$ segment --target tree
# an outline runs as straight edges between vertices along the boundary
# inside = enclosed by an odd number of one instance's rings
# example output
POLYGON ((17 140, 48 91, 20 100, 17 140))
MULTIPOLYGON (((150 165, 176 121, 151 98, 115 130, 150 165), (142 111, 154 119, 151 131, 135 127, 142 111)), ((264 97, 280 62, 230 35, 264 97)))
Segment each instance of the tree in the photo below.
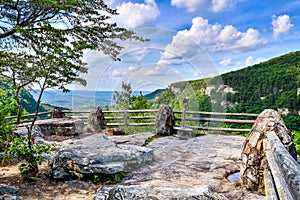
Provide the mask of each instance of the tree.
MULTIPOLYGON (((4 76, 11 79, 15 88, 15 97, 19 107, 18 118, 17 122, 19 123, 22 112, 22 106, 19 100, 19 91, 25 87, 30 87, 32 83, 37 83, 41 89, 36 108, 36 118, 41 97, 45 88, 55 88, 67 91, 66 85, 71 83, 78 82, 84 85, 85 81, 80 78, 80 73, 87 73, 86 64, 82 60, 83 52, 88 49, 100 51, 109 56, 114 60, 119 60, 118 55, 123 47, 117 43, 121 40, 132 40, 130 39, 145 41, 133 32, 123 28, 118 27, 116 23, 109 22, 110 16, 117 14, 117 11, 108 7, 103 0, 83 1, 85 0, 0 0, 0 73, 4 76)), ((29 150, 25 152, 30 153, 29 160, 35 159, 31 143, 31 132, 35 119, 28 129, 28 144, 29 150)))
POLYGON ((122 91, 115 91, 113 95, 113 99, 115 102, 115 108, 119 110, 126 110, 131 109, 133 101, 132 97, 133 93, 132 91, 131 84, 130 83, 126 84, 125 82, 122 82, 122 91))
MULTIPOLYGON (((133 39, 144 41, 133 32, 123 28, 118 27, 116 23, 111 23, 108 21, 111 15, 116 15, 117 11, 108 7, 103 0, 86 1, 82 0, 35 0, 31 1, 23 0, 14 1, 8 0, 0 0, 0 71, 2 75, 12 79, 15 87, 15 97, 19 107, 19 112, 17 121, 19 124, 22 111, 22 107, 18 96, 21 89, 35 82, 47 79, 48 86, 55 87, 67 91, 64 85, 79 80, 79 75, 86 72, 85 65, 81 59, 85 49, 99 50, 110 57, 115 60, 119 60, 117 56, 122 48, 116 41, 133 39), (51 74, 45 73, 45 68, 47 72, 51 71, 56 72, 51 74)), ((81 80, 79 81, 84 84, 85 82, 81 80)))

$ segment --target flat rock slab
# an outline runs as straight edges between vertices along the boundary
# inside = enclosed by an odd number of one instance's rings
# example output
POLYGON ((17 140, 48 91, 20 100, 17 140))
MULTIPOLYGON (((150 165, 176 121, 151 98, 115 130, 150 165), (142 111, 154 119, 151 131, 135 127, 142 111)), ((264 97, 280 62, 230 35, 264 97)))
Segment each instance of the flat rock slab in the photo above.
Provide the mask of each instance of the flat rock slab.
POLYGON ((156 134, 154 134, 150 132, 146 132, 146 133, 135 134, 119 136, 109 136, 109 139, 116 143, 117 144, 130 144, 134 145, 143 146, 148 138, 155 135, 156 134))
POLYGON ((240 160, 242 147, 245 137, 241 136, 209 134, 185 140, 171 136, 155 139, 147 146, 155 151, 155 155, 154 160, 148 165, 142 167, 131 173, 129 177, 113 188, 103 187, 98 194, 98 199, 106 195, 103 199, 114 199, 113 195, 120 196, 124 196, 128 195, 137 196, 141 199, 189 199, 193 196, 199 199, 233 199, 238 200, 251 199, 255 200, 264 199, 266 198, 235 186, 235 183, 226 180, 226 174, 239 170, 241 161, 240 160), (143 196, 139 196, 142 192, 143 196))
POLYGON ((100 134, 95 134, 84 138, 72 141, 60 147, 50 163, 52 167, 53 177, 56 178, 67 178, 73 176, 80 178, 82 178, 87 175, 100 174, 115 174, 121 172, 130 172, 136 169, 142 165, 152 160, 155 152, 150 148, 133 145, 118 145, 107 138, 107 136, 100 134))
MULTIPOLYGON (((42 137, 51 135, 68 136, 72 136, 79 135, 84 133, 84 124, 83 120, 79 119, 71 118, 51 118, 53 119, 49 119, 37 120, 34 125, 32 132, 33 136, 37 136, 42 137)), ((14 132, 16 134, 20 136, 20 137, 24 137, 27 136, 28 131, 26 127, 26 126, 30 126, 30 123, 25 123, 27 124, 23 124, 17 128, 14 132)))
POLYGON ((34 126, 34 132, 39 132, 43 134, 44 135, 56 135, 67 136, 78 135, 84 133, 84 123, 81 119, 67 118, 51 118, 53 119, 48 119, 40 120, 36 121, 35 125, 34 126))

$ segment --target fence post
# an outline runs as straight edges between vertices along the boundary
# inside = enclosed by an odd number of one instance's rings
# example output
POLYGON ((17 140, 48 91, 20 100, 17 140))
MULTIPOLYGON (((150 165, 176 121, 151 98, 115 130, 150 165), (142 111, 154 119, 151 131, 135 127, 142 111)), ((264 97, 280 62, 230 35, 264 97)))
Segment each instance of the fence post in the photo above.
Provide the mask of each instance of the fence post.
POLYGON ((124 126, 128 126, 128 111, 126 110, 124 110, 124 126))

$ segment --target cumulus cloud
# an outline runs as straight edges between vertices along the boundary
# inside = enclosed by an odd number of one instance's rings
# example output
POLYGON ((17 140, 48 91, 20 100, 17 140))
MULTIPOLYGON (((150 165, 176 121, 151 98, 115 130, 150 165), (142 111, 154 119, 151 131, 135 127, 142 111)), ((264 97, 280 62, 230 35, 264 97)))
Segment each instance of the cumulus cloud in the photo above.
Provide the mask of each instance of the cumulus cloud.
POLYGON ((229 8, 233 7, 239 2, 244 1, 242 0, 172 0, 170 4, 179 8, 186 8, 188 12, 193 12, 197 10, 203 10, 203 9, 207 10, 207 9, 212 11, 215 12, 219 12, 229 8))
POLYGON ((284 14, 277 17, 274 14, 273 17, 272 21, 273 29, 273 37, 276 39, 280 37, 281 35, 286 34, 287 34, 294 25, 291 22, 289 15, 284 14))
POLYGON ((224 66, 229 66, 232 62, 232 58, 226 58, 224 59, 218 63, 224 66))
POLYGON ((248 56, 246 59, 245 63, 244 64, 245 66, 249 66, 260 63, 266 61, 266 59, 260 58, 255 59, 251 56, 248 56))
POLYGON ((117 8, 119 15, 114 17, 114 18, 118 23, 119 24, 127 28, 134 28, 144 26, 151 23, 154 20, 159 16, 160 12, 155 1, 156 0, 145 0, 145 3, 141 3, 123 2, 121 5, 117 6, 117 8))
POLYGON ((131 72, 137 69, 138 67, 134 65, 130 65, 127 67, 121 67, 113 69, 112 70, 110 76, 111 79, 116 79, 121 78, 125 76, 130 72, 131 72))
MULTIPOLYGON (((200 17, 197 17, 192 20, 192 24, 191 29, 179 31, 173 38, 172 42, 165 47, 165 51, 161 53, 161 57, 157 64, 162 65, 176 65, 188 62, 198 66, 210 66, 205 68, 201 68, 201 73, 206 74, 212 74, 216 72, 212 63, 211 64, 210 56, 207 55, 206 51, 216 52, 217 51, 223 51, 244 52, 256 49, 267 43, 267 40, 261 37, 258 30, 250 28, 245 32, 238 31, 234 26, 230 25, 223 26, 219 24, 209 24, 208 20, 200 17)), ((229 57, 219 63, 223 65, 230 65, 232 61, 229 57)))

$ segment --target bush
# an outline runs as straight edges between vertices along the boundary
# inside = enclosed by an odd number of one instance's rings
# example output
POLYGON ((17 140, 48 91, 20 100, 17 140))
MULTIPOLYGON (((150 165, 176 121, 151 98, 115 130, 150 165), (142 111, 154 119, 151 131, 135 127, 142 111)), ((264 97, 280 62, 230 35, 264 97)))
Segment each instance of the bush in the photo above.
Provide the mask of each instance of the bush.
POLYGON ((49 154, 51 150, 51 146, 49 145, 43 146, 45 145, 35 144, 33 140, 29 140, 28 137, 24 137, 26 138, 14 138, 6 152, 8 156, 8 157, 13 158, 24 159, 25 163, 20 165, 19 169, 21 174, 21 178, 24 180, 30 180, 31 178, 36 176, 38 172, 38 164, 41 164, 44 160, 45 162, 45 154, 49 154))
POLYGON ((298 155, 300 155, 300 132, 294 131, 292 131, 292 134, 294 142, 296 149, 298 155))

